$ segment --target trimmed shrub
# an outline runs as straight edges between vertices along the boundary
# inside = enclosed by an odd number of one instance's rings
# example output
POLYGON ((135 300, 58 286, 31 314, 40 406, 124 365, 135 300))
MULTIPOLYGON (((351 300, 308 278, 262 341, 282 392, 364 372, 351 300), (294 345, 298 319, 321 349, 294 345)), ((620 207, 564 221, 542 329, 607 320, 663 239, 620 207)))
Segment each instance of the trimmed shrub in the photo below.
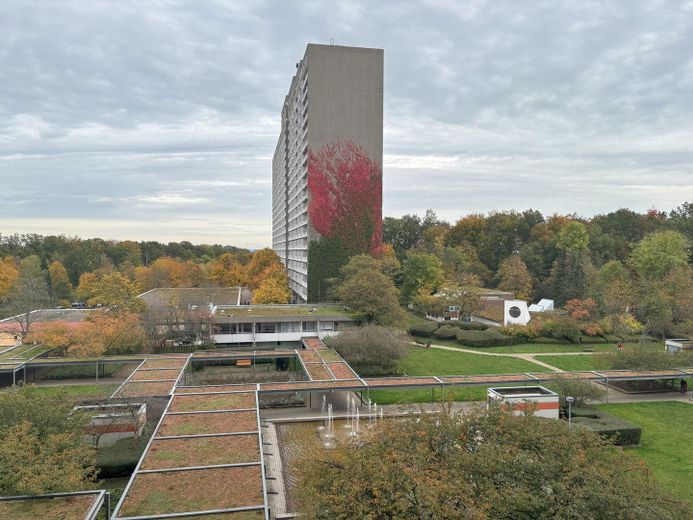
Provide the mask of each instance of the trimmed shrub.
POLYGON ((484 323, 474 322, 470 322, 457 321, 453 322, 455 326, 463 330, 475 330, 482 331, 486 330, 490 327, 484 323))
POLYGON ((439 328, 439 324, 436 322, 431 322, 427 323, 422 323, 414 325, 408 328, 408 333, 413 336, 418 337, 423 337, 428 338, 433 337, 434 332, 439 328))
POLYGON ((573 424, 586 428, 606 438, 611 439, 614 444, 618 446, 632 446, 640 444, 642 429, 637 425, 626 420, 616 417, 601 410, 589 408, 584 409, 576 408, 572 412, 572 420, 573 424))
POLYGON ((482 331, 476 331, 458 330, 456 336, 458 342, 464 345, 476 347, 487 347, 498 346, 515 345, 523 342, 520 338, 516 338, 505 335, 497 329, 493 328, 482 331))
POLYGON ((446 324, 444 324, 437 329, 434 333, 434 337, 441 339, 449 339, 456 338, 456 334, 459 332, 459 328, 446 324))

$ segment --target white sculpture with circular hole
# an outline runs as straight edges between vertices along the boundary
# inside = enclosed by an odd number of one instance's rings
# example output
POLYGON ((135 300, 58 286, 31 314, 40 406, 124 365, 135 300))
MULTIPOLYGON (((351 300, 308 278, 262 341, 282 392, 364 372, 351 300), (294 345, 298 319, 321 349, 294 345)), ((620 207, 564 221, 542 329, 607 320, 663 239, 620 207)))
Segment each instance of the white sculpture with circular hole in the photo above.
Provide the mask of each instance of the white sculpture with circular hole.
POLYGON ((504 326, 513 325, 526 325, 531 319, 527 304, 525 301, 519 300, 506 300, 504 303, 504 326))

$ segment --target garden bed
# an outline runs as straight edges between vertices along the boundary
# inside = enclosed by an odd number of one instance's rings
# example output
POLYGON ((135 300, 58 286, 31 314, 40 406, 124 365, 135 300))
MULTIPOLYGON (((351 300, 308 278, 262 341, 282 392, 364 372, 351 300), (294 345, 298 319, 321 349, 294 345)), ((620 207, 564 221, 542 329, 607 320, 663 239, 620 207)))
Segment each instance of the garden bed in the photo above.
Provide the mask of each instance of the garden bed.
POLYGON ((322 360, 326 362, 339 362, 344 360, 335 350, 329 349, 321 350, 318 353, 322 360))
POLYGON ((304 363, 321 363, 321 358, 317 351, 309 350, 303 350, 299 352, 299 356, 304 363))
POLYGON ((332 362, 327 364, 327 365, 337 379, 351 379, 358 378, 358 376, 346 363, 342 362, 332 362))
POLYGON ((128 381, 156 380, 176 380, 180 374, 180 369, 162 370, 143 370, 141 369, 134 372, 128 381))
POLYGON ((148 397, 169 396, 175 382, 169 381, 167 382, 129 382, 123 385, 121 388, 113 397, 129 398, 134 397, 148 397))
POLYGON ((229 385, 184 386, 177 387, 175 393, 178 394, 201 393, 208 394, 230 392, 251 392, 257 389, 257 384, 239 384, 235 385, 231 384, 229 385))
POLYGON ((207 437, 176 439, 155 439, 150 446, 141 468, 145 470, 197 466, 256 462, 260 461, 259 443, 257 434, 239 435, 217 437, 207 437))
POLYGON ((189 512, 251 506, 260 506, 264 504, 261 470, 259 466, 223 468, 162 473, 140 474, 136 476, 119 512, 120 516, 134 516, 189 512))
POLYGON ((169 412, 179 412, 202 411, 242 409, 255 408, 256 404, 255 393, 238 393, 236 394, 216 394, 194 395, 180 395, 174 396, 169 412))
POLYGON ((48 498, 38 498, 22 500, 0 501, 0 518, 15 520, 35 520, 39 518, 43 520, 84 520, 87 513, 94 504, 98 494, 84 495, 48 498))
POLYGON ((256 432, 258 427, 256 411, 246 411, 242 412, 226 412, 184 415, 166 415, 158 431, 156 436, 167 436, 224 433, 247 432, 256 432))
POLYGON ((148 369, 157 368, 169 368, 173 369, 176 368, 181 369, 187 364, 187 359, 156 359, 148 358, 141 367, 148 369))
POLYGON ((313 380, 327 380, 334 379, 328 371, 323 363, 306 363, 305 366, 309 376, 313 380))

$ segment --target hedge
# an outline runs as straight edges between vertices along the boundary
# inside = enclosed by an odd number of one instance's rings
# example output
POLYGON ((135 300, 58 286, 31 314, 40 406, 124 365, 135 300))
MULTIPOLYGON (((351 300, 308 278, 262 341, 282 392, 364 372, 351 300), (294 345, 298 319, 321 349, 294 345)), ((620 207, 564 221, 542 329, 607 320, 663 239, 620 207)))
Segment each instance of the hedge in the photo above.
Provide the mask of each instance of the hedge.
POLYGON ((439 324, 435 322, 430 322, 426 323, 420 323, 412 326, 408 329, 408 333, 413 336, 420 337, 424 337, 428 338, 433 337, 434 332, 439 328, 439 324))
POLYGON ((490 327, 484 323, 474 322, 464 322, 457 320, 459 321, 452 322, 455 326, 461 329, 466 330, 473 330, 482 331, 486 330, 490 327))
POLYGON ((615 445, 622 446, 632 446, 640 444, 642 429, 635 424, 622 418, 616 417, 601 410, 592 408, 586 409, 575 408, 572 413, 572 423, 596 432, 603 437, 611 439, 615 445))
POLYGON ((458 330, 456 336, 458 342, 464 345, 475 347, 488 347, 497 346, 516 345, 523 342, 516 338, 508 336, 493 328, 485 330, 458 330))
POLYGON ((434 337, 441 339, 449 339, 456 338, 456 335, 459 330, 458 328, 447 324, 444 324, 437 329, 434 333, 434 337))

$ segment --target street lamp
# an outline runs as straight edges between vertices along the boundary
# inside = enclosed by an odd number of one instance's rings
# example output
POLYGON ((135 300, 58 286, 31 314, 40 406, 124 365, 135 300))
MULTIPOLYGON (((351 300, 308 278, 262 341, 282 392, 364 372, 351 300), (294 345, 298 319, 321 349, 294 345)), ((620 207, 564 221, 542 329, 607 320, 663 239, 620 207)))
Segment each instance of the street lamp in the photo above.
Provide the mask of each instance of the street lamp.
POLYGON ((573 425, 572 424, 572 405, 575 401, 575 398, 571 396, 566 396, 566 401, 568 404, 568 418, 569 426, 573 425))

